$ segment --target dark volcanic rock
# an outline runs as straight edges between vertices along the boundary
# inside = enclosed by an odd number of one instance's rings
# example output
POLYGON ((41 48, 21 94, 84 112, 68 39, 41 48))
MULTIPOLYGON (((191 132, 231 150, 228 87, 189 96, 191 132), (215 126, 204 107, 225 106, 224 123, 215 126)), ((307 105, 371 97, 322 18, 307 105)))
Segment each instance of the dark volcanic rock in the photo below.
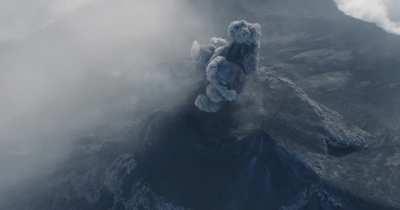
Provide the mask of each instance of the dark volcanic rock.
POLYGON ((235 107, 228 111, 210 115, 205 115, 193 107, 189 106, 166 112, 160 112, 149 121, 146 127, 150 129, 152 134, 147 137, 148 145, 139 160, 142 164, 146 183, 155 191, 169 199, 193 209, 303 209, 311 210, 356 209, 385 209, 385 207, 361 199, 349 188, 342 188, 344 183, 331 184, 335 180, 340 182, 345 179, 337 177, 330 179, 330 173, 345 173, 344 171, 338 172, 341 167, 350 167, 350 163, 339 161, 335 158, 313 152, 310 148, 299 149, 293 139, 287 142, 276 141, 261 129, 249 129, 244 132, 238 132, 237 126, 243 124, 231 117, 235 107), (223 124, 225 129, 214 128, 219 124, 223 124))
POLYGON ((253 80, 248 81, 248 85, 243 94, 242 109, 240 109, 239 118, 244 119, 245 123, 254 123, 250 126, 260 127, 276 139, 293 141, 295 139, 302 145, 323 153, 331 152, 332 154, 349 152, 355 150, 366 148, 372 136, 356 126, 348 124, 338 112, 334 111, 310 98, 301 88, 288 79, 278 76, 274 71, 269 71, 264 68, 253 80), (258 123, 251 119, 259 119, 258 123))
MULTIPOLYGON (((396 183, 395 176, 399 171, 397 150, 393 149, 385 151, 386 157, 367 150, 353 153, 341 158, 330 156, 318 150, 314 144, 325 146, 316 136, 320 135, 345 136, 340 129, 354 129, 343 123, 341 118, 334 118, 334 122, 339 125, 339 131, 330 129, 321 112, 325 111, 292 83, 273 74, 267 74, 259 82, 251 83, 258 86, 260 92, 282 95, 281 90, 289 90, 286 95, 293 103, 297 103, 314 120, 318 120, 316 124, 318 134, 308 136, 311 140, 302 136, 311 126, 306 124, 314 121, 306 121, 296 131, 299 135, 285 136, 285 132, 272 131, 270 118, 278 113, 266 114, 266 110, 270 112, 283 97, 273 97, 264 104, 266 98, 249 96, 244 92, 244 99, 259 99, 260 101, 250 100, 248 107, 241 104, 234 105, 214 114, 209 114, 198 111, 191 103, 192 99, 188 100, 188 105, 174 107, 152 113, 127 130, 142 142, 133 142, 130 137, 119 145, 104 145, 101 149, 80 155, 78 160, 74 160, 58 171, 49 183, 47 179, 37 183, 30 189, 23 192, 36 192, 35 196, 19 196, 19 202, 8 203, 6 209, 55 209, 60 210, 83 209, 87 210, 110 209, 114 210, 159 209, 225 209, 230 210, 257 209, 351 210, 397 209, 398 205, 397 196, 398 186, 389 186, 390 183, 396 183), (279 82, 265 82, 267 78, 279 80, 279 82), (372 167, 375 173, 365 172, 368 167, 372 167), (257 112, 257 116, 243 115, 257 112), (261 124, 263 118, 270 123, 261 124), (389 171, 388 179, 383 179, 389 171), (271 136, 266 132, 273 132, 271 136)), ((279 119, 290 124, 296 122, 296 118, 279 119)), ((278 109, 280 113, 291 115, 290 109, 278 109)))
MULTIPOLYGON (((306 166, 301 160, 287 152, 283 147, 277 145, 275 141, 262 131, 253 131, 244 138, 239 140, 229 129, 216 131, 218 133, 213 133, 212 126, 208 128, 210 121, 224 122, 231 117, 225 113, 219 113, 215 115, 205 116, 194 108, 187 107, 176 112, 161 113, 149 123, 150 128, 157 130, 151 138, 151 146, 147 147, 143 160, 148 179, 146 179, 152 188, 171 199, 176 200, 185 205, 195 209, 263 209, 268 208, 277 209, 296 194, 301 192, 313 183, 318 183, 318 178, 315 173, 306 166), (186 128, 183 130, 175 130, 176 127, 186 128), (204 141, 208 139, 214 139, 208 143, 204 141)), ((234 124, 224 125, 228 127, 234 124)))
MULTIPOLYGON (((105 137, 98 136, 76 152, 69 161, 62 163, 55 173, 32 182, 28 187, 10 192, 8 196, 0 199, 0 209, 33 210, 101 210, 164 209, 237 210, 249 209, 254 210, 390 210, 400 209, 400 145, 399 141, 400 91, 400 59, 400 38, 386 33, 374 26, 345 16, 335 8, 332 0, 191 0, 192 6, 202 15, 219 30, 225 29, 227 23, 240 17, 263 24, 262 63, 266 68, 254 78, 248 78, 247 84, 237 103, 228 106, 216 114, 200 113, 192 104, 194 98, 180 95, 179 101, 170 106, 165 101, 169 96, 178 95, 173 91, 165 91, 164 98, 157 100, 138 100, 137 107, 146 107, 133 113, 123 113, 123 118, 134 122, 105 137), (117 140, 104 144, 103 139, 117 140)), ((198 79, 187 78, 191 64, 180 64, 174 69, 173 77, 179 77, 175 84, 177 89, 195 89, 199 84, 198 79)), ((164 86, 145 91, 150 96, 164 86)), ((115 125, 119 123, 116 118, 109 123, 115 125)), ((193 96, 198 94, 193 90, 193 96)))

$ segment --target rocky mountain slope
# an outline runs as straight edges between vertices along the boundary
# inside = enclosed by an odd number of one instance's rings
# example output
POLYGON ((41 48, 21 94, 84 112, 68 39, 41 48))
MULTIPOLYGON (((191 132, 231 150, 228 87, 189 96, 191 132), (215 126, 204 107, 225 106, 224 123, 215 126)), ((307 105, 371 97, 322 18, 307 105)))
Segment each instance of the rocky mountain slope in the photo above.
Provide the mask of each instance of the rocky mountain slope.
POLYGON ((177 89, 193 89, 192 93, 177 104, 167 105, 155 102, 154 107, 145 107, 151 96, 137 100, 137 105, 114 119, 98 132, 91 135, 80 137, 71 158, 60 164, 57 170, 50 175, 30 182, 22 189, 16 189, 0 202, 1 209, 36 210, 42 209, 77 210, 195 209, 206 210, 214 209, 329 210, 371 210, 400 209, 400 127, 398 121, 400 113, 399 104, 400 73, 399 69, 400 37, 386 33, 375 26, 347 17, 336 9, 333 2, 327 0, 245 1, 198 1, 192 0, 193 7, 215 15, 204 17, 214 23, 218 33, 228 22, 239 17, 255 20, 263 25, 262 56, 262 68, 248 80, 238 102, 215 114, 209 114, 198 111, 193 105, 197 87, 201 87, 201 74, 186 60, 161 65, 169 76, 179 77, 175 89, 166 94, 166 98, 178 93, 177 89))

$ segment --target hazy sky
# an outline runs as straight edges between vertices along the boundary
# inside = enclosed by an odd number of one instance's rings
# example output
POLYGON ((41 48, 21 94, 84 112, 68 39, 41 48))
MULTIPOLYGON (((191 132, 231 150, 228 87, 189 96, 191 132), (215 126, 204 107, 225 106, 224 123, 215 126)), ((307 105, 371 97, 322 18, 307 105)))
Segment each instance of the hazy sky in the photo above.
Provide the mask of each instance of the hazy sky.
POLYGON ((0 42, 11 40, 20 39, 35 31, 39 30, 53 21, 86 5, 97 0, 39 0, 35 1, 25 0, 0 0, 0 42))
MULTIPOLYGON (((31 33, 46 27, 50 23, 59 19, 68 14, 99 0, 39 0, 35 1, 27 0, 0 0, 0 42, 6 42, 10 40, 22 39, 31 33)), ((339 8, 345 13, 356 18, 371 22, 376 24, 389 32, 393 33, 400 34, 400 0, 331 0, 336 2, 339 8)))
POLYGON ((189 47, 193 39, 187 36, 192 33, 199 34, 195 11, 190 11, 183 0, 34 0, 0 0, 0 187, 0 198, 2 190, 7 191, 4 186, 19 182, 18 180, 46 170, 41 170, 49 165, 56 164, 55 160, 69 151, 68 143, 76 140, 76 136, 87 135, 88 131, 106 121, 109 117, 135 106, 137 100, 148 96, 152 100, 162 100, 164 105, 176 101, 189 90, 179 88, 164 68, 160 68, 158 64, 174 57, 183 55, 183 50, 189 47))
MULTIPOLYGON (((103 1, 101 0, 39 0, 35 1, 25 0, 1 0, 0 5, 0 43, 5 41, 19 39, 23 38, 29 34, 42 28, 48 24, 82 7, 84 7, 96 1, 103 1)), ((343 12, 356 18, 375 23, 387 31, 393 33, 400 34, 400 0, 334 0, 343 12)))
POLYGON ((397 34, 400 34, 400 0, 335 0, 339 8, 345 13, 356 18, 360 19, 377 24, 379 26, 389 32, 397 34))

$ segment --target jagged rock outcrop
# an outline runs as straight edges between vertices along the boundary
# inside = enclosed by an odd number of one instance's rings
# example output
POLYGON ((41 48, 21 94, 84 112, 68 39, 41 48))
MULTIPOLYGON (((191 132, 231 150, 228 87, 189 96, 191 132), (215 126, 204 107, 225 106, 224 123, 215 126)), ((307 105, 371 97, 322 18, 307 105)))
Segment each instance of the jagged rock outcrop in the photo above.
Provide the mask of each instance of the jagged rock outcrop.
POLYGON ((238 116, 245 124, 252 123, 246 127, 255 126, 263 129, 272 136, 277 139, 282 140, 298 141, 302 145, 323 153, 349 152, 353 150, 357 150, 366 148, 372 136, 356 126, 348 124, 338 112, 334 111, 310 98, 301 88, 288 79, 283 77, 278 76, 276 72, 263 68, 252 80, 247 82, 247 86, 244 91, 241 103, 243 108, 239 111, 238 116), (258 122, 253 119, 258 119, 258 122))
POLYGON ((147 127, 157 131, 146 139, 151 142, 146 149, 144 159, 144 169, 148 177, 149 184, 170 199, 177 200, 187 206, 196 209, 210 208, 215 209, 278 209, 331 210, 375 209, 377 206, 360 199, 349 191, 333 185, 328 175, 332 172, 337 173, 345 173, 336 171, 343 167, 348 168, 346 161, 334 163, 335 159, 325 155, 317 153, 309 148, 298 149, 294 141, 284 143, 279 140, 275 140, 262 130, 248 130, 246 135, 237 135, 237 129, 212 129, 217 123, 223 123, 225 127, 235 128, 235 123, 230 124, 226 123, 233 119, 225 113, 212 114, 207 117, 193 107, 182 107, 177 110, 170 110, 166 112, 160 112, 149 121, 147 127), (182 128, 180 131, 173 128, 177 127, 182 128))
POLYGON ((104 184, 107 190, 111 193, 113 200, 113 204, 109 209, 113 210, 122 209, 130 210, 151 209, 180 210, 184 210, 187 208, 180 207, 169 202, 161 196, 153 192, 139 176, 141 174, 136 170, 137 164, 135 158, 132 156, 127 154, 121 156, 114 160, 110 167, 107 170, 105 175, 104 184))

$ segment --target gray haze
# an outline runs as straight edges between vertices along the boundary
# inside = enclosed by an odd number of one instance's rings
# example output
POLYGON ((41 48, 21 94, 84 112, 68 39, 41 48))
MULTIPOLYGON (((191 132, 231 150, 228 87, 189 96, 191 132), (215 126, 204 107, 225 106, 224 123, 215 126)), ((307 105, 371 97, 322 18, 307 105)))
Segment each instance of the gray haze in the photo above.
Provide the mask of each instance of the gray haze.
POLYGON ((180 0, 121 0, 117 1, 89 0, 42 0, 38 1, 18 0, 1 0, 0 5, 0 90, 0 192, 27 178, 49 172, 60 161, 68 155, 72 143, 78 136, 90 135, 91 131, 118 113, 133 109, 138 101, 147 98, 154 103, 176 103, 189 90, 181 90, 173 85, 172 76, 160 64, 174 60, 185 58, 187 52, 183 50, 189 47, 194 35, 204 31, 195 11, 191 11, 187 4, 180 0))
MULTIPOLYGON (((186 0, 119 0, 115 1, 99 0, 1 0, 0 5, 0 173, 0 193, 30 177, 47 173, 70 152, 70 146, 78 136, 90 135, 91 131, 105 122, 109 122, 112 116, 124 111, 133 109, 139 100, 145 98, 154 103, 176 104, 189 90, 183 90, 175 86, 174 78, 163 68, 162 63, 185 59, 192 40, 223 34, 213 34, 212 18, 206 15, 209 11, 193 10, 186 0)), ((369 12, 357 14, 343 6, 351 0, 336 0, 340 4, 344 4, 340 8, 348 14, 377 24, 392 32, 397 33, 397 29, 382 24, 388 16, 372 16, 369 12)), ((261 7, 251 7, 252 11, 262 12, 267 10, 261 7)), ((398 20, 398 13, 390 12, 394 20, 398 20)), ((360 4, 360 9, 367 8, 364 4, 360 4)))

